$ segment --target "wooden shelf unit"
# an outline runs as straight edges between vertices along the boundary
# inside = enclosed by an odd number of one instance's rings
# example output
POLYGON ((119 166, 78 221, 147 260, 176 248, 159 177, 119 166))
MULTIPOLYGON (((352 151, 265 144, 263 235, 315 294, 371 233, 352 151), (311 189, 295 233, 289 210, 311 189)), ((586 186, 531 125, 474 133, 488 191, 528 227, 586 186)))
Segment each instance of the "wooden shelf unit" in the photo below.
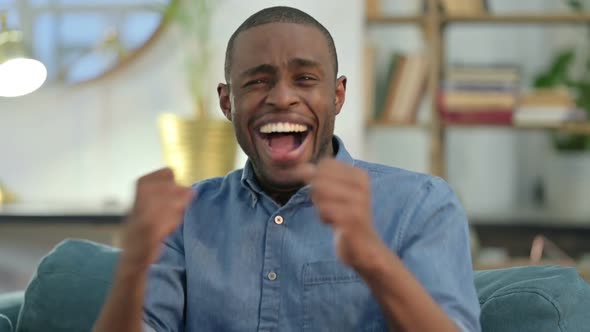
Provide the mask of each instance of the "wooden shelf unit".
MULTIPOLYGON (((429 83, 427 89, 429 95, 434 96, 439 91, 445 56, 444 32, 446 27, 452 24, 472 23, 477 24, 573 24, 590 23, 590 12, 576 13, 563 13, 547 14, 543 13, 529 14, 487 14, 463 16, 451 16, 445 15, 438 10, 438 0, 426 0, 425 12, 420 15, 395 15, 371 16, 366 19, 368 25, 395 25, 414 24, 423 29, 430 61, 429 83)), ((430 106, 432 122, 428 125, 417 124, 413 125, 399 125, 375 122, 367 124, 367 128, 383 127, 424 128, 428 129, 430 136, 430 149, 429 153, 430 165, 430 173, 437 176, 446 177, 446 153, 445 148, 446 128, 453 127, 493 127, 485 125, 446 125, 441 120, 434 97, 430 106)), ((501 128, 558 130, 557 131, 575 134, 590 134, 590 121, 589 123, 569 124, 550 126, 515 127, 507 126, 493 126, 501 128)))

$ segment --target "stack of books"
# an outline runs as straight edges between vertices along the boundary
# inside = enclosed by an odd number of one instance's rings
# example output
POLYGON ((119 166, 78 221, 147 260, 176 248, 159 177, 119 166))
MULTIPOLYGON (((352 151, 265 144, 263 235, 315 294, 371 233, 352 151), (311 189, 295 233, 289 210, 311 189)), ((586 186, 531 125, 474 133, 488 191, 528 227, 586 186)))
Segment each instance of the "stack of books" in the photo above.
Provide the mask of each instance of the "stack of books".
POLYGON ((582 121, 586 121, 586 112, 576 107, 576 103, 567 89, 539 89, 523 94, 520 98, 518 107, 515 111, 513 118, 513 124, 516 126, 553 126, 565 123, 565 122, 582 121))
POLYGON ((513 111, 516 107, 520 78, 519 70, 515 66, 499 65, 492 66, 454 66, 447 68, 441 90, 438 95, 437 104, 443 121, 447 124, 471 124, 494 125, 511 125, 513 111))

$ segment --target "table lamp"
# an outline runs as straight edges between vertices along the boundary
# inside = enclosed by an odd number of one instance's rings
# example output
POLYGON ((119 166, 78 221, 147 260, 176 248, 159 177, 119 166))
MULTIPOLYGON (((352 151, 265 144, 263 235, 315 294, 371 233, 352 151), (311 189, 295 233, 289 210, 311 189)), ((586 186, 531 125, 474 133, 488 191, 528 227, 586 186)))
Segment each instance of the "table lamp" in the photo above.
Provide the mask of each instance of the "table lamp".
POLYGON ((28 56, 23 40, 23 35, 21 31, 8 28, 7 19, 6 15, 0 14, 0 97, 19 97, 30 93, 38 89, 45 81, 47 77, 47 71, 43 63, 28 56))

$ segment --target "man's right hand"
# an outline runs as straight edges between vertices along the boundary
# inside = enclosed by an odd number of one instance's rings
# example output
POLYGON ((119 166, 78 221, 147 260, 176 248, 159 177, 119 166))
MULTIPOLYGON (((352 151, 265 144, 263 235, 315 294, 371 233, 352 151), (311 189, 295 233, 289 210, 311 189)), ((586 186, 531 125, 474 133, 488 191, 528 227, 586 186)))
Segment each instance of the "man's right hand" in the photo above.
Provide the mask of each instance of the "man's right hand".
POLYGON ((143 305, 147 274, 150 265, 158 258, 163 240, 179 226, 182 221, 185 209, 194 195, 192 189, 175 184, 173 171, 167 167, 143 176, 138 180, 134 205, 128 217, 124 231, 122 244, 123 250, 112 288, 93 330, 95 332, 138 332, 142 330, 143 305))
POLYGON ((137 182, 136 195, 134 204, 126 222, 127 224, 124 231, 122 244, 123 250, 122 259, 125 266, 142 270, 146 269, 158 258, 163 240, 179 226, 182 221, 185 209, 194 195, 193 189, 176 184, 173 172, 170 168, 163 168, 142 177, 137 182))

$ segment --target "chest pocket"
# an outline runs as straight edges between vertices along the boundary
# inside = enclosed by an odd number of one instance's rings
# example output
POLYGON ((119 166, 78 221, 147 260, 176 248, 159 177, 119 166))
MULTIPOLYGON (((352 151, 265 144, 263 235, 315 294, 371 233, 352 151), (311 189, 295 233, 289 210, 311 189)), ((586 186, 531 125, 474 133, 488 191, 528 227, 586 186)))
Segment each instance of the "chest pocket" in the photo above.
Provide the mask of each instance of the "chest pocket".
POLYGON ((305 264, 303 270, 303 309, 304 331, 387 331, 387 326, 381 311, 367 286, 353 270, 336 261, 327 261, 305 264))

